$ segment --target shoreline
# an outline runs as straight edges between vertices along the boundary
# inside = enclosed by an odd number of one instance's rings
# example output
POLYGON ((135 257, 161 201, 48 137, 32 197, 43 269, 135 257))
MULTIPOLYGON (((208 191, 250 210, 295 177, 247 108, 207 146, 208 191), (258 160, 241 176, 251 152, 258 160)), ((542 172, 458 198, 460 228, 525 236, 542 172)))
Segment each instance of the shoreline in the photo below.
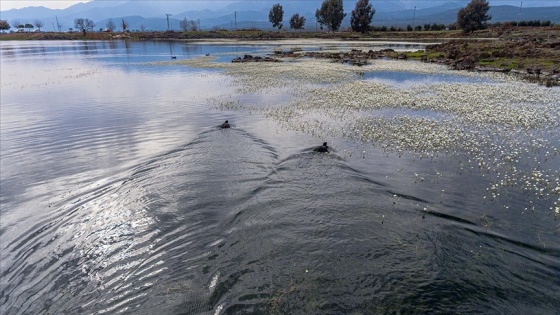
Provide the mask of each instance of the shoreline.
POLYGON ((0 33, 0 41, 21 40, 103 40, 162 41, 250 41, 313 40, 354 41, 358 42, 377 41, 395 42, 399 41, 412 42, 437 42, 421 50, 403 52, 390 50, 378 51, 355 51, 334 53, 315 53, 310 57, 338 59, 348 59, 352 64, 359 65, 368 60, 382 58, 417 60, 447 65, 452 69, 464 71, 495 72, 510 73, 530 82, 538 83, 548 87, 560 86, 560 26, 542 27, 509 27, 501 26, 465 34, 459 31, 370 32, 365 34, 349 32, 326 33, 322 32, 283 32, 252 30, 221 31, 159 32, 87 33, 85 37, 80 33, 0 33))

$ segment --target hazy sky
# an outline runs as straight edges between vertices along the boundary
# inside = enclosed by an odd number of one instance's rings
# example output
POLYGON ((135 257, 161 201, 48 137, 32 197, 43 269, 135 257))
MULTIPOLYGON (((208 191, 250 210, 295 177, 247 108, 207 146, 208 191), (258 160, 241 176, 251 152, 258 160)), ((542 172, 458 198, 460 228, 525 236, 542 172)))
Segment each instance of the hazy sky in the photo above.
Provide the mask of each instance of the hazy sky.
POLYGON ((0 0, 0 10, 4 11, 17 8, 21 8, 31 6, 42 6, 53 9, 63 9, 71 6, 77 3, 82 2, 89 2, 84 0, 82 1, 58 0, 53 1, 45 0, 25 1, 27 0, 0 0))
MULTIPOLYGON (((63 9, 71 6, 77 3, 82 2, 88 2, 92 0, 37 0, 33 1, 21 0, 0 0, 0 10, 3 11, 12 9, 17 8, 21 8, 31 6, 42 6, 53 9, 63 9)), ((538 2, 545 3, 550 6, 555 6, 560 4, 560 0, 541 0, 538 2)), ((531 2, 536 0, 519 0, 519 2, 523 1, 523 6, 531 6, 531 2)), ((507 0, 490 0, 488 1, 491 5, 494 4, 498 4, 507 0)), ((410 2, 419 1, 433 1, 444 2, 447 0, 406 0, 410 2)), ((374 3, 382 1, 392 1, 390 0, 369 0, 374 3)), ((277 2, 288 1, 298 1, 296 0, 280 0, 277 2)), ((198 1, 196 0, 180 0, 183 1, 198 1)), ((111 0, 104 0, 109 1, 111 0)), ((197 0, 202 1, 204 0, 197 0)))

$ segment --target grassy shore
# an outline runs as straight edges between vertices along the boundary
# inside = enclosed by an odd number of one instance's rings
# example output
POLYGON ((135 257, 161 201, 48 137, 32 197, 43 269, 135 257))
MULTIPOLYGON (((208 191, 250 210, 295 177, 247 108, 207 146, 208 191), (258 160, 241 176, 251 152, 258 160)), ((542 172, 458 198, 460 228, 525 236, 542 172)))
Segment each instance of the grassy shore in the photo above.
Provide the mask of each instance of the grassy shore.
MULTIPOLYGON (((379 32, 360 33, 346 32, 327 33, 323 32, 263 31, 257 30, 174 32, 149 32, 109 33, 89 32, 84 37, 82 33, 12 33, 0 34, 0 40, 161 40, 188 40, 211 39, 256 40, 305 39, 372 40, 439 40, 443 44, 431 45, 423 52, 410 52, 406 55, 406 59, 420 59, 452 65, 464 65, 466 69, 482 68, 492 70, 498 70, 531 73, 536 70, 537 74, 543 73, 556 79, 555 75, 560 73, 560 27, 495 27, 468 34, 455 30, 449 31, 379 32)), ((387 56, 398 58, 397 54, 387 56)))

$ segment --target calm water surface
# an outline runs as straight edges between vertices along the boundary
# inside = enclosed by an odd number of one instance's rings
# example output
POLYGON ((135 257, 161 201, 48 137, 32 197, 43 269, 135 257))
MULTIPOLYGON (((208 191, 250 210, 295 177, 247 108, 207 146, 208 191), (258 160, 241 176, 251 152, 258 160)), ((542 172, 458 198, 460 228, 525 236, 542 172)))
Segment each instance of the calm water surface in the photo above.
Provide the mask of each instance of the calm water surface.
MULTIPOLYGON (((492 178, 473 169, 458 171, 458 157, 427 160, 389 154, 343 138, 329 138, 333 153, 317 154, 311 149, 325 139, 283 129, 260 114, 224 111, 206 105, 208 98, 234 95, 231 78, 215 70, 202 70, 179 66, 161 66, 145 63, 212 55, 225 62, 237 56, 275 49, 275 45, 200 44, 114 41, 110 42, 1 42, 1 129, 0 314, 363 314, 560 314, 560 238, 547 201, 531 200, 515 189, 498 202, 483 201, 492 178), (227 118, 234 127, 225 131, 216 127, 227 118)), ((367 78, 404 83, 415 80, 463 82, 461 78, 443 78, 386 73, 368 74, 367 78)), ((558 158, 551 165, 559 168, 558 158)))

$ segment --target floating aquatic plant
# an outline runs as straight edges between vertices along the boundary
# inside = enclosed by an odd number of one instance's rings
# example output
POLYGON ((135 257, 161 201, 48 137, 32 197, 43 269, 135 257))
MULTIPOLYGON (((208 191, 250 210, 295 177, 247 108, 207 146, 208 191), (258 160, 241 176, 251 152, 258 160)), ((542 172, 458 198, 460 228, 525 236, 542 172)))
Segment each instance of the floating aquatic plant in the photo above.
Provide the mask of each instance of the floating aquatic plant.
MULTIPOLYGON (((278 92, 284 100, 275 104, 243 104, 230 98, 208 100, 220 109, 258 111, 286 128, 311 134, 319 137, 340 136, 377 146, 387 152, 434 158, 441 154, 446 156, 467 155, 466 166, 484 173, 496 173, 496 180, 488 189, 490 199, 497 199, 503 189, 515 187, 536 198, 549 200, 558 196, 560 189, 560 169, 546 169, 547 162, 558 156, 560 117, 560 91, 520 82, 504 74, 483 74, 468 72, 453 72, 440 65, 415 62, 376 60, 360 68, 320 59, 287 59, 280 63, 217 63, 211 56, 168 63, 204 68, 219 68, 233 78, 232 82, 240 96, 278 92), (397 71, 441 75, 459 75, 484 79, 492 83, 427 83, 398 87, 373 80, 363 80, 363 72, 397 71), (526 170, 529 163, 534 165, 526 170)), ((558 217, 560 199, 551 206, 552 213, 558 217)))

